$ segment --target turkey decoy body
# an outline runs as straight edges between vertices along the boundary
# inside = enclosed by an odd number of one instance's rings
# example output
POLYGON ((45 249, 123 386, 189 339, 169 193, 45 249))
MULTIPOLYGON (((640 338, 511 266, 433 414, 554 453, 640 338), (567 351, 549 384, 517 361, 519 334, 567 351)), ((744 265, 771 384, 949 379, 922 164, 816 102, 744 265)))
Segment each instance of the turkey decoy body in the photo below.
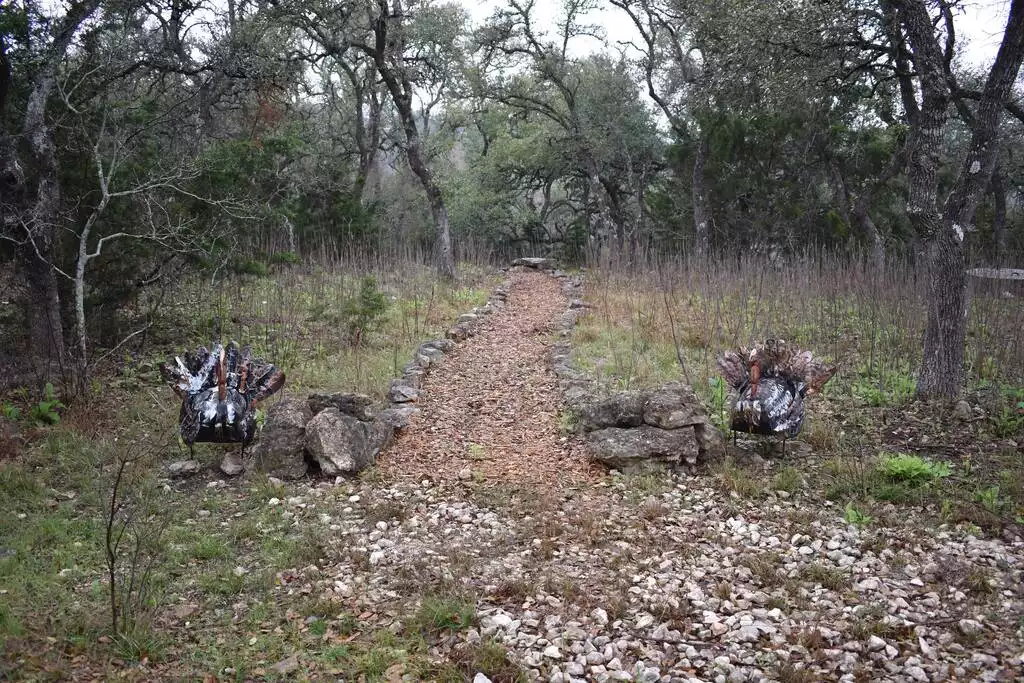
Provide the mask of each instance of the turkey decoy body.
POLYGON ((272 364, 253 358, 248 345, 240 350, 233 341, 226 346, 217 343, 211 351, 201 346, 195 354, 186 354, 185 359, 176 356, 174 364, 161 366, 162 374, 182 400, 179 419, 181 439, 191 448, 195 442, 223 443, 242 443, 242 453, 255 436, 257 404, 277 391, 284 385, 286 375, 272 364))
POLYGON ((810 351, 800 349, 781 340, 768 340, 749 349, 727 351, 717 360, 725 381, 739 394, 732 408, 731 427, 733 431, 772 436, 778 435, 785 439, 796 436, 802 427, 805 411, 805 399, 820 390, 836 371, 836 366, 827 366, 813 357, 810 351))

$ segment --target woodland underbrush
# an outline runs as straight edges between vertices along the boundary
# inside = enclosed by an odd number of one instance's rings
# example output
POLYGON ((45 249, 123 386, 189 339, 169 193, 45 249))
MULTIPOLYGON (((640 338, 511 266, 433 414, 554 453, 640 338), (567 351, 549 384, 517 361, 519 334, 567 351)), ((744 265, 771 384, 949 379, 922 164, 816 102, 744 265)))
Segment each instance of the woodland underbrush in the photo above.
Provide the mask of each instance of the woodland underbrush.
MULTIPOLYGON (((727 462, 717 474, 725 489, 741 495, 757 495, 776 489, 828 498, 877 522, 894 505, 913 505, 933 511, 939 523, 963 521, 993 530, 1024 521, 1024 299, 984 280, 971 283, 965 397, 972 412, 958 415, 951 406, 920 403, 913 398, 926 318, 923 275, 908 263, 893 262, 881 273, 862 263, 822 253, 773 262, 746 256, 710 264, 666 259, 637 270, 604 263, 588 272, 587 296, 591 307, 574 332, 574 361, 579 368, 611 389, 631 389, 682 379, 691 384, 704 401, 714 422, 728 435, 729 391, 717 371, 716 360, 721 351, 768 338, 786 338, 839 367, 822 394, 811 399, 803 432, 785 460, 772 456, 763 466, 775 471, 771 478, 751 469, 727 462), (894 463, 906 464, 916 472, 893 471, 894 463)), ((751 443, 733 453, 741 461, 750 449, 763 453, 768 444, 751 443)))
POLYGON ((499 281, 497 270, 483 264, 461 263, 457 282, 448 284, 438 280, 434 266, 423 255, 341 254, 327 252, 301 261, 292 252, 282 252, 270 257, 239 263, 213 286, 208 277, 195 276, 185 279, 163 302, 160 315, 150 334, 147 352, 122 357, 118 368, 129 373, 141 364, 147 367, 166 355, 220 339, 250 344, 255 352, 287 370, 287 390, 346 390, 381 396, 388 378, 398 375, 417 343, 442 336, 458 315, 484 302, 491 288, 499 281))
MULTIPOLYGON (((236 340, 286 370, 285 395, 324 391, 362 392, 380 398, 421 341, 442 337, 457 316, 484 302, 501 274, 486 265, 462 264, 457 283, 441 283, 426 260, 324 256, 313 260, 279 257, 221 274, 212 285, 209 273, 187 275, 159 303, 159 313, 145 335, 97 369, 88 394, 62 402, 51 387, 41 395, 23 388, 1 396, 0 498, 5 501, 0 527, 0 678, 54 680, 89 672, 98 679, 114 677, 131 663, 140 681, 217 671, 224 679, 285 678, 292 674, 286 653, 300 647, 335 676, 380 678, 395 661, 433 680, 462 680, 478 659, 503 658, 487 643, 441 670, 426 657, 429 642, 464 624, 450 621, 467 608, 465 595, 439 591, 410 600, 427 599, 406 632, 369 635, 355 627, 357 616, 304 592, 282 598, 290 571, 325 562, 325 538, 289 524, 272 501, 287 494, 266 481, 234 485, 213 475, 194 485, 168 482, 165 465, 190 456, 177 437, 178 400, 159 377, 159 365, 175 354, 219 340, 236 340)), ((214 468, 224 449, 199 443, 194 452, 204 466, 214 468)))

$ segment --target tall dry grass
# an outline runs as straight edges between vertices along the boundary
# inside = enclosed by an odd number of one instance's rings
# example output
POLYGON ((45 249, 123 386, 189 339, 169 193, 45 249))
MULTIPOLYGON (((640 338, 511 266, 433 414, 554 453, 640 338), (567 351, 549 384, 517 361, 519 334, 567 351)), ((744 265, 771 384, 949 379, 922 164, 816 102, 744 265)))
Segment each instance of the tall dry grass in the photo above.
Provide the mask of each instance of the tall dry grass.
MULTIPOLYGON (((864 261, 823 251, 809 251, 801 255, 771 259, 749 252, 701 263, 690 258, 647 255, 628 264, 610 255, 594 259, 587 277, 594 309, 578 333, 580 362, 612 384, 626 387, 660 382, 681 375, 697 388, 717 376, 715 361, 721 350, 772 337, 793 341, 840 365, 840 371, 831 386, 844 386, 873 406, 910 400, 921 357, 926 314, 925 273, 908 261, 893 259, 880 271, 864 261)), ((1005 298, 1002 288, 978 281, 972 284, 968 317, 966 390, 989 386, 1019 387, 1024 384, 1024 308, 1020 298, 1005 298)))
POLYGON ((483 302, 499 275, 486 253, 474 254, 474 261, 462 261, 456 282, 438 281, 430 254, 412 247, 381 252, 353 248, 343 249, 323 242, 293 263, 295 257, 279 258, 272 244, 260 251, 262 264, 255 275, 226 270, 184 277, 166 297, 159 318, 139 355, 159 358, 214 341, 237 340, 286 370, 289 390, 356 391, 378 396, 387 389, 387 379, 400 374, 414 347, 424 340, 441 337, 458 315, 483 302), (352 308, 365 278, 370 277, 386 302, 380 316, 354 334, 352 308))

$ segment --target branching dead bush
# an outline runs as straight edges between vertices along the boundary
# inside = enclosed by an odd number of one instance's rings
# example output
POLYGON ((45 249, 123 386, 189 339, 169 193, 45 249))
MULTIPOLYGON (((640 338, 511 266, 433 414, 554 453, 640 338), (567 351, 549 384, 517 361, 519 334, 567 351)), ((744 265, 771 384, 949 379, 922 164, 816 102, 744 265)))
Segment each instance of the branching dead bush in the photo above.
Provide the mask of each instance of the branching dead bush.
POLYGON ((114 440, 106 511, 105 546, 111 626, 114 637, 132 639, 148 628, 150 616, 155 605, 155 573, 166 554, 161 538, 170 518, 160 510, 154 485, 150 474, 155 463, 154 453, 159 450, 144 436, 140 439, 126 443, 114 440))

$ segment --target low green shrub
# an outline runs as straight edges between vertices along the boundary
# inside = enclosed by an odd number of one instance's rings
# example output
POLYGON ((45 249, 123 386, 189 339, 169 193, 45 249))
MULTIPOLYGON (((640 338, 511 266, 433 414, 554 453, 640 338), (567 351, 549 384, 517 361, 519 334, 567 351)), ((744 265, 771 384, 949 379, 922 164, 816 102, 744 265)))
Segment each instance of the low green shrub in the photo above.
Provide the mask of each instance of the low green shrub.
POLYGON ((919 456, 901 453, 884 454, 877 465, 879 469, 890 481, 915 486, 919 486, 951 475, 951 465, 947 462, 938 463, 929 461, 919 456))

